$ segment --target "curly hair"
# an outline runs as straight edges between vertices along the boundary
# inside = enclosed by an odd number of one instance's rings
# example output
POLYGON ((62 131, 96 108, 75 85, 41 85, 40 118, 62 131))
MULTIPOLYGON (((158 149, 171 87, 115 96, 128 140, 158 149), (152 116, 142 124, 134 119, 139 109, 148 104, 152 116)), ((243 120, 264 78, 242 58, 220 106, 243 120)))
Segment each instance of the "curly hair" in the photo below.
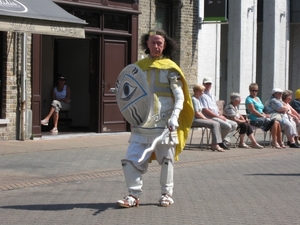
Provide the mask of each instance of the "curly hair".
POLYGON ((156 34, 161 36, 164 37, 166 45, 165 49, 164 49, 162 54, 167 57, 170 57, 174 52, 177 48, 177 45, 175 41, 169 37, 168 36, 164 30, 155 28, 156 29, 151 29, 147 34, 143 34, 141 37, 141 43, 140 45, 145 54, 150 54, 150 51, 147 45, 147 41, 148 41, 150 35, 156 34))

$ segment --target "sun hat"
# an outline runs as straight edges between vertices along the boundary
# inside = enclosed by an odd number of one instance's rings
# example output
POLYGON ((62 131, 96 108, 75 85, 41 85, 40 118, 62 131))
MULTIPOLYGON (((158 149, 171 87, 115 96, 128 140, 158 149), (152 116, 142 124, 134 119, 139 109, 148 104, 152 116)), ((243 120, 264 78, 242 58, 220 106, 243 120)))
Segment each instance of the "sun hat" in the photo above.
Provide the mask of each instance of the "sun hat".
POLYGON ((210 78, 204 78, 203 81, 204 85, 206 83, 212 83, 212 79, 210 78))
POLYGON ((275 88, 272 90, 272 94, 276 93, 279 92, 277 93, 282 93, 283 91, 283 90, 279 88, 275 88))

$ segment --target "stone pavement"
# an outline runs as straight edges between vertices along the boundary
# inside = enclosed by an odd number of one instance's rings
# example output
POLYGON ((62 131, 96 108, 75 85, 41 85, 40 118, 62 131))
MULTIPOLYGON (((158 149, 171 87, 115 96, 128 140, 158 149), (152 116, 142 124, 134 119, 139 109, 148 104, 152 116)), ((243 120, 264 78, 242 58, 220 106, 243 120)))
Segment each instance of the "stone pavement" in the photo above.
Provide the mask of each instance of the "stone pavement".
MULTIPOLYGON (((209 150, 201 151, 198 147, 200 131, 196 131, 193 148, 184 150, 180 157, 180 161, 175 163, 175 181, 174 196, 175 204, 170 207, 164 208, 156 206, 160 197, 159 174, 160 168, 156 162, 151 163, 148 172, 143 176, 144 186, 139 208, 121 209, 116 206, 115 201, 127 194, 120 161, 125 155, 129 133, 70 135, 61 135, 46 137, 41 140, 27 141, 23 142, 17 141, 1 142, 0 149, 0 225, 22 224, 26 225, 35 224, 170 224, 300 224, 300 184, 299 173, 300 150, 294 149, 278 149, 266 148, 261 150, 233 148, 225 153, 213 152, 209 150)), ((256 137, 261 141, 262 135, 257 133, 256 137)))

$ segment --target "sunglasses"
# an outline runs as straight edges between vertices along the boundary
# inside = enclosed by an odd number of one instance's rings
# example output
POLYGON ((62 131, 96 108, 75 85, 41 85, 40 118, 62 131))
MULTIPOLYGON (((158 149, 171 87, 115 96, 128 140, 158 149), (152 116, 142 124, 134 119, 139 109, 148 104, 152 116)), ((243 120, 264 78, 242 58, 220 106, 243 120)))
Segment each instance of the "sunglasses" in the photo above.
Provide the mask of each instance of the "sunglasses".
POLYGON ((252 92, 258 92, 258 90, 249 90, 252 92))

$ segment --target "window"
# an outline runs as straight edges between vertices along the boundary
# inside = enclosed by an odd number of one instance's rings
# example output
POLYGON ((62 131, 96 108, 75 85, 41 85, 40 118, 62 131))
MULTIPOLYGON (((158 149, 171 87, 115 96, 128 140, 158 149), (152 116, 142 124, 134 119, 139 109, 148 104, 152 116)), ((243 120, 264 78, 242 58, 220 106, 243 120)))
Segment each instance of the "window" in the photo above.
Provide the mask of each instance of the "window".
POLYGON ((105 14, 104 17, 104 28, 107 29, 113 29, 117 30, 128 31, 129 29, 129 18, 127 15, 111 14, 105 14))
POLYGON ((167 32, 167 33, 171 38, 172 36, 172 22, 171 18, 172 14, 172 6, 173 8, 172 2, 165 1, 161 1, 156 4, 156 8, 155 23, 155 27, 162 29, 167 32), (160 3, 163 2, 165 3, 160 3))
POLYGON ((100 28, 100 23, 101 13, 89 10, 79 8, 63 7, 61 6, 64 10, 73 15, 81 19, 86 21, 87 25, 86 23, 85 27, 91 27, 100 28))

